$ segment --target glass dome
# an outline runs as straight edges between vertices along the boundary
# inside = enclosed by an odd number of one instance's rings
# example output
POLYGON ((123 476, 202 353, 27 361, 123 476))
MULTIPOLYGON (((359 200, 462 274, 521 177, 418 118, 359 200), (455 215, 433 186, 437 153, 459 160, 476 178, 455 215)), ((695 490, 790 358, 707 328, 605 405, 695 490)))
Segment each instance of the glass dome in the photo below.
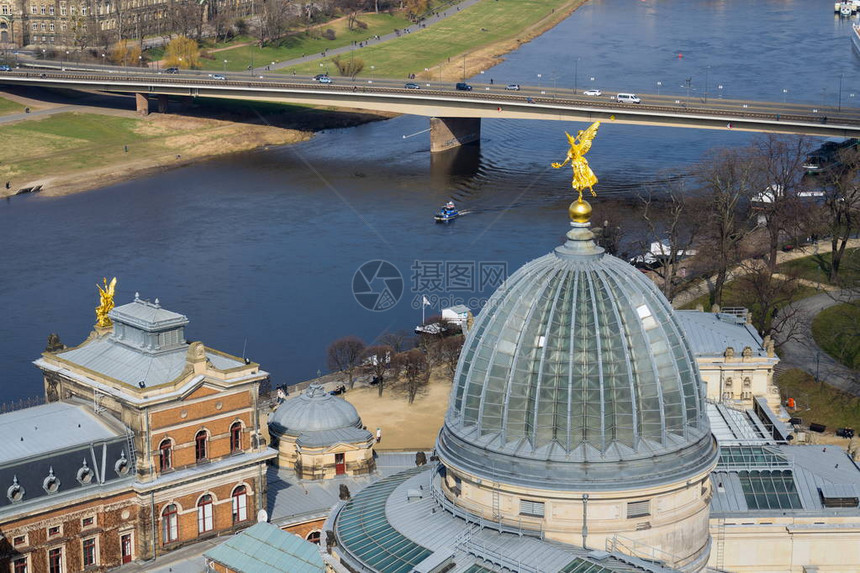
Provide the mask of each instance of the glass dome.
POLYGON ((491 298, 478 317, 462 350, 444 426, 437 443, 441 460, 488 477, 547 486, 546 481, 557 484, 642 482, 698 469, 716 455, 703 402, 703 390, 693 356, 670 305, 647 277, 625 262, 605 254, 594 242, 587 224, 574 223, 566 244, 517 270, 491 298))

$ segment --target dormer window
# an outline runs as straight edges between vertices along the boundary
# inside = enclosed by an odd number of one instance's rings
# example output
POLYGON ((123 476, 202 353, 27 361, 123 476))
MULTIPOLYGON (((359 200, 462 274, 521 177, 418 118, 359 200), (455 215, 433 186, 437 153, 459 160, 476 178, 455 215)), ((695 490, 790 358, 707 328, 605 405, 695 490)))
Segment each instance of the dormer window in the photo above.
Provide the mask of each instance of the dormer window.
POLYGON ((52 467, 50 467, 48 476, 43 480, 43 488, 47 493, 52 494, 56 493, 59 489, 61 484, 59 479, 54 475, 52 467))
POLYGON ((159 467, 161 471, 171 470, 173 466, 172 459, 172 442, 168 439, 164 439, 159 446, 159 467))
POLYGON ((84 459, 81 467, 78 471, 76 475, 77 481, 82 485, 86 485, 92 482, 94 474, 92 470, 88 466, 86 459, 84 459))
POLYGON ((17 476, 13 476, 13 481, 11 486, 7 490, 7 497, 12 503, 19 502, 24 498, 25 493, 25 489, 18 483, 17 476))
POLYGON ((205 430, 201 430, 196 434, 195 439, 195 458, 196 462, 206 461, 207 457, 207 433, 205 430))

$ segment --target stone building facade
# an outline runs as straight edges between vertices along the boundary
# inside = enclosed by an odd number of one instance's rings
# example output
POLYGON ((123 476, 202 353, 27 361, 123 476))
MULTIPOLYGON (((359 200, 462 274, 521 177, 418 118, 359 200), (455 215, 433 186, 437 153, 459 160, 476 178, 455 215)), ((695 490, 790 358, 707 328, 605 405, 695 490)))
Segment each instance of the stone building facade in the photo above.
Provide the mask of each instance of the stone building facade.
POLYGON ((261 437, 258 407, 259 384, 268 377, 254 362, 206 348, 201 342, 187 342, 184 336, 188 318, 136 297, 132 303, 111 310, 112 327, 97 329, 78 347, 45 352, 36 364, 43 371, 48 405, 0 416, 14 422, 15 414, 32 417, 37 409, 64 409, 75 414, 82 425, 71 429, 66 441, 81 433, 82 442, 68 443, 64 449, 75 454, 54 453, 57 461, 48 468, 63 485, 58 491, 64 495, 33 497, 32 493, 43 490, 33 479, 48 479, 44 461, 32 461, 58 436, 40 436, 25 441, 13 460, 0 457, 0 478, 9 490, 18 482, 29 492, 20 499, 0 500, 0 531, 10 543, 0 549, 0 570, 24 556, 27 562, 13 573, 37 572, 60 573, 74 572, 92 550, 82 512, 93 506, 94 521, 102 532, 96 539, 96 551, 105 557, 87 566, 111 567, 128 561, 150 559, 185 544, 251 525, 265 504, 266 462, 277 455, 261 437), (97 487, 70 488, 81 476, 81 472, 95 472, 97 487), (48 530, 60 523, 59 537, 43 539, 40 532, 48 530), (29 531, 26 545, 15 546, 14 539, 29 531), (62 558, 52 570, 50 559, 56 559, 55 547, 61 548, 62 558), (105 444, 89 453, 94 436, 105 444))

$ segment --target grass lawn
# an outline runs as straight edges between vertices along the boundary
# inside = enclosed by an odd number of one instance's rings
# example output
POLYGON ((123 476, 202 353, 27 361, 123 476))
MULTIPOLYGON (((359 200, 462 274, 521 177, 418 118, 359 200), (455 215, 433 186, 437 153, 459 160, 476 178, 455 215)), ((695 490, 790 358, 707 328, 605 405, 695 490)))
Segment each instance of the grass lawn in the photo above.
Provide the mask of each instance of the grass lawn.
POLYGON ((67 113, 5 126, 2 130, 4 145, 11 149, 15 149, 18 159, 0 164, 0 179, 9 180, 33 179, 48 174, 110 164, 117 153, 124 153, 124 144, 133 147, 137 153, 144 151, 138 148, 150 138, 135 131, 139 120, 91 114, 67 113))
POLYGON ((825 424, 830 432, 840 427, 860 428, 860 398, 845 393, 824 384, 816 383, 813 376, 799 369, 790 369, 778 376, 776 382, 784 399, 795 398, 797 409, 790 414, 802 418, 805 424, 812 422, 825 424))
POLYGON ((858 325, 860 325, 860 308, 855 304, 846 303, 834 306, 824 310, 813 319, 812 332, 814 340, 825 352, 844 365, 853 369, 860 369, 860 336, 858 336, 858 325))
MULTIPOLYGON (((361 57, 365 64, 364 70, 360 75, 366 77, 371 75, 371 65, 375 68, 372 72, 374 76, 383 77, 404 78, 410 73, 420 74, 425 70, 471 50, 497 42, 512 39, 559 8, 567 4, 569 0, 507 0, 503 1, 484 0, 426 29, 417 30, 394 41, 357 50, 356 57, 361 57)), ((317 73, 321 62, 328 65, 329 71, 336 70, 329 58, 295 67, 297 73, 307 75, 317 73)), ((291 69, 283 72, 291 73, 291 69)))
POLYGON ((4 98, 0 98, 0 115, 4 115, 23 112, 24 106, 12 101, 8 100, 4 98))
MULTIPOLYGON (((794 274, 800 278, 823 283, 828 283, 831 257, 829 252, 789 261, 778 265, 779 272, 789 274, 794 274)), ((846 249, 841 262, 839 276, 839 280, 844 284, 856 284, 860 276, 860 249, 846 249)))
MULTIPOLYGON (((308 54, 320 53, 325 50, 351 45, 353 41, 361 42, 374 35, 385 35, 396 29, 402 29, 410 26, 412 22, 400 16, 385 13, 360 15, 359 20, 367 24, 367 29, 355 28, 349 31, 347 19, 342 18, 319 27, 320 32, 329 28, 334 29, 336 36, 334 41, 319 37, 313 37, 303 32, 283 38, 280 46, 260 47, 255 44, 237 47, 212 53, 213 60, 201 58, 200 64, 204 69, 223 70, 225 66, 223 62, 227 59, 226 70, 234 72, 245 71, 252 62, 255 67, 259 68, 271 63, 298 58, 308 54)), ((318 71, 319 65, 315 62, 312 68, 318 71)), ((245 41, 252 41, 249 37, 245 41)))

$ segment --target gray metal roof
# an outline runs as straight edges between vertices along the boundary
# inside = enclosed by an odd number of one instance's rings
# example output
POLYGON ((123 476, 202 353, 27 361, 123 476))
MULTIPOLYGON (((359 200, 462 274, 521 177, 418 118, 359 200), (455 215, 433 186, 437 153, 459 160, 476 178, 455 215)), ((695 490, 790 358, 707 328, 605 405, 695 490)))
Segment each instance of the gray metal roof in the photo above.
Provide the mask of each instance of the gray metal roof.
POLYGON ((302 432, 295 442, 300 446, 307 447, 324 447, 339 444, 352 444, 371 441, 373 438, 372 434, 367 430, 355 427, 347 427, 328 430, 302 432))
POLYGON ((238 573, 323 573, 326 569, 318 546, 302 539, 294 534, 283 531, 278 527, 269 523, 262 522, 254 525, 204 553, 205 557, 217 562, 238 573))
MULTIPOLYGON (((362 571, 389 573, 408 571, 411 562, 430 558, 435 555, 454 555, 455 566, 450 573, 511 570, 526 573, 550 573, 563 570, 580 571, 577 566, 587 563, 594 564, 599 558, 592 558, 593 551, 574 546, 480 528, 455 517, 438 506, 430 492, 434 474, 433 467, 425 471, 403 472, 360 492, 337 515, 335 528, 342 554, 347 563, 362 571), (411 549, 413 554, 398 554, 399 559, 384 559, 383 555, 392 551, 395 540, 405 549, 411 549), (408 496, 409 491, 423 492, 423 497, 408 496), (373 543, 375 534, 382 536, 373 543)), ((616 553, 600 553, 599 562, 606 572, 664 572, 672 570, 616 553)))
POLYGON ((285 400, 269 418, 269 429, 276 435, 287 434, 297 436, 304 436, 308 434, 307 440, 317 445, 332 445, 339 442, 346 433, 330 431, 350 428, 357 440, 365 440, 370 433, 361 429, 361 420, 357 411, 353 406, 342 398, 330 395, 322 385, 310 385, 300 396, 285 400), (310 436, 314 432, 317 436, 310 436))
POLYGON ((688 310, 675 312, 676 316, 693 351, 696 356, 723 356, 727 347, 732 347, 739 357, 745 347, 750 347, 755 357, 766 357, 767 353, 763 346, 763 341, 755 329, 741 318, 734 315, 719 313, 710 313, 688 310))
POLYGON ((42 405, 2 414, 0 414, 0 434, 3 444, 0 450, 0 466, 21 459, 34 458, 46 454, 123 436, 125 432, 115 427, 86 407, 65 402, 53 402, 42 405))
POLYGON ((669 302, 647 278, 624 261, 604 254, 585 225, 572 224, 567 243, 516 271, 493 295, 470 332, 461 353, 448 410, 437 447, 442 461, 485 477, 526 485, 599 488, 679 478, 705 469, 716 459, 696 363, 669 302), (623 474, 618 471, 618 461, 625 461, 623 474))
POLYGON ((754 455, 748 463, 739 462, 728 465, 722 462, 711 476, 714 495, 711 502, 711 516, 736 514, 765 516, 776 511, 781 515, 845 515, 860 516, 860 508, 825 508, 821 499, 821 491, 832 493, 860 491, 860 471, 841 448, 834 446, 803 445, 799 446, 776 445, 762 448, 764 455, 754 455), (790 478, 799 499, 801 507, 782 507, 772 510, 749 505, 748 480, 750 476, 767 484, 768 480, 782 476, 790 478))
POLYGON ((187 325, 189 321, 186 316, 170 311, 161 307, 157 298, 154 303, 147 300, 140 299, 136 292, 135 299, 130 303, 116 307, 109 312, 109 316, 113 321, 125 323, 147 331, 165 330, 187 325))
POLYGON ((268 469, 267 478, 268 511, 272 522, 282 524, 304 519, 310 516, 324 516, 339 499, 339 489, 341 484, 345 484, 353 495, 383 477, 414 467, 415 453, 383 453, 376 454, 376 473, 370 475, 352 476, 338 476, 332 479, 320 480, 306 480, 298 479, 293 471, 273 467, 268 469))

